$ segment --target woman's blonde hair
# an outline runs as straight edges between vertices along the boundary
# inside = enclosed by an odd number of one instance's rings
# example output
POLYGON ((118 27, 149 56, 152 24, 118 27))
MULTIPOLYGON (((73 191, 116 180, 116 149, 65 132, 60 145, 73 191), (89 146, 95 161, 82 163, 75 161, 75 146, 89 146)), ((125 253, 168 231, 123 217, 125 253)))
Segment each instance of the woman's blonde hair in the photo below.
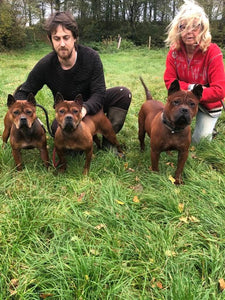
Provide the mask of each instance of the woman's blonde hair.
POLYGON ((198 42, 200 49, 204 52, 206 51, 210 43, 212 38, 209 29, 209 21, 207 16, 203 8, 193 1, 186 0, 173 20, 167 27, 167 33, 168 35, 165 41, 166 45, 174 49, 180 50, 181 35, 179 27, 184 21, 187 27, 195 24, 199 25, 201 29, 198 36, 198 42))

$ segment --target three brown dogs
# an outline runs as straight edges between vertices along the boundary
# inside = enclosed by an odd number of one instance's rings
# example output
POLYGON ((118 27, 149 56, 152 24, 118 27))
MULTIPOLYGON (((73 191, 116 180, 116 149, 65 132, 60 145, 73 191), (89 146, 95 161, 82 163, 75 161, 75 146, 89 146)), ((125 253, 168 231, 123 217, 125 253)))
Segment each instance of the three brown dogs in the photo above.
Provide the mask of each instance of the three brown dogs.
POLYGON ((98 133, 102 134, 110 143, 116 146, 119 153, 122 153, 122 151, 117 140, 115 133, 109 120, 105 115, 102 110, 94 115, 86 115, 83 120, 81 112, 83 103, 82 96, 78 95, 74 101, 70 101, 64 100, 62 95, 59 93, 57 93, 55 99, 55 105, 56 119, 58 126, 55 135, 54 144, 57 154, 59 158, 59 169, 63 172, 66 168, 65 151, 66 149, 77 150, 83 150, 86 155, 86 160, 83 172, 83 174, 87 174, 89 170, 93 151, 93 138, 96 143, 100 148, 100 143, 96 135, 98 133))
POLYGON ((147 101, 142 106, 140 110, 138 119, 139 127, 139 131, 138 135, 141 149, 143 151, 145 146, 144 141, 146 131, 150 138, 151 148, 151 165, 153 171, 159 171, 158 165, 159 163, 160 153, 164 151, 174 150, 178 150, 178 159, 177 168, 175 172, 175 184, 182 184, 182 179, 181 175, 186 161, 188 157, 190 142, 191 144, 191 130, 190 126, 192 119, 196 114, 198 110, 198 104, 201 98, 203 89, 201 85, 195 85, 192 91, 185 91, 180 89, 178 80, 175 80, 171 85, 168 91, 168 97, 165 106, 162 102, 154 100, 153 99, 142 78, 140 78, 145 90, 147 101))
MULTIPOLYGON (((202 94, 203 89, 201 85, 196 85, 192 91, 186 91, 180 90, 178 79, 172 83, 168 91, 168 98, 165 105, 159 101, 153 100, 151 95, 142 78, 140 78, 145 90, 147 100, 141 107, 138 118, 139 128, 138 134, 141 150, 145 147, 144 140, 146 131, 151 139, 151 162, 153 171, 159 171, 158 165, 161 152, 165 151, 174 150, 178 150, 178 159, 177 168, 175 174, 175 184, 183 183, 181 175, 188 156, 189 147, 191 142, 191 131, 190 126, 192 119, 196 114, 198 109, 198 104, 202 94)), ((87 174, 89 170, 93 149, 93 138, 99 148, 100 143, 97 137, 97 133, 104 135, 111 143, 117 147, 119 153, 123 153, 122 152, 110 122, 101 110, 95 115, 87 115, 82 121, 81 110, 83 102, 81 94, 73 101, 64 100, 61 94, 57 93, 55 100, 55 105, 56 119, 58 126, 55 135, 54 145, 59 159, 59 167, 62 172, 66 169, 65 150, 68 149, 85 151, 86 155, 86 160, 83 173, 87 174)), ((12 95, 8 95, 7 106, 8 104, 8 111, 5 117, 4 122, 5 128, 3 134, 3 142, 7 143, 9 136, 13 155, 16 164, 17 170, 21 170, 22 166, 21 154, 20 150, 24 148, 38 148, 45 166, 48 167, 49 163, 45 131, 36 115, 36 102, 33 95, 29 93, 28 100, 16 100, 12 95)))
POLYGON ((12 153, 15 161, 16 167, 18 171, 22 169, 22 164, 21 149, 25 149, 38 148, 40 151, 41 158, 47 168, 49 165, 49 159, 47 147, 46 136, 45 131, 42 125, 36 115, 36 100, 31 92, 28 96, 27 100, 17 100, 9 93, 7 101, 8 110, 5 116, 4 121, 3 142, 3 146, 7 141, 10 136, 10 142, 12 149, 12 153))

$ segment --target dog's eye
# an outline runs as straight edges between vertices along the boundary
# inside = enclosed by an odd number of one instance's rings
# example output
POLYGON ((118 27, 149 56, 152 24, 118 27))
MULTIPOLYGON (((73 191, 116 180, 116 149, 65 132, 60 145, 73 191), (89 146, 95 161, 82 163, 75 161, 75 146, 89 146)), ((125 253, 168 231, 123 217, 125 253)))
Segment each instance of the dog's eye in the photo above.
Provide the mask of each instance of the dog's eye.
POLYGON ((174 100, 173 103, 174 106, 176 106, 180 104, 180 101, 178 100, 174 100))
POLYGON ((15 116, 16 115, 19 115, 21 113, 19 112, 21 111, 17 110, 13 112, 15 116))
POLYGON ((26 113, 27 115, 31 115, 32 113, 32 111, 31 110, 27 110, 26 113))
POLYGON ((64 114, 66 112, 64 111, 66 110, 63 109, 59 110, 60 115, 61 114, 64 114))
POLYGON ((73 114, 77 114, 78 112, 79 111, 74 109, 73 112, 73 114))
POLYGON ((193 108, 194 106, 195 108, 195 103, 193 102, 189 102, 189 106, 193 108))

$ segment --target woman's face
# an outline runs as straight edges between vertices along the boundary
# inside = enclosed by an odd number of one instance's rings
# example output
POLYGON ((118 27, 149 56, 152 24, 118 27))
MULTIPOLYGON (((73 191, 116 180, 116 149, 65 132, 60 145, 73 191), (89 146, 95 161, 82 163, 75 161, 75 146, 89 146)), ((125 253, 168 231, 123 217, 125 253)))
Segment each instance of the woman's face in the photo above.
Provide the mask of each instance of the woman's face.
POLYGON ((186 46, 193 46, 199 43, 199 35, 202 29, 201 23, 195 20, 191 23, 188 23, 184 21, 181 22, 178 28, 178 30, 181 36, 181 38, 183 42, 186 46))

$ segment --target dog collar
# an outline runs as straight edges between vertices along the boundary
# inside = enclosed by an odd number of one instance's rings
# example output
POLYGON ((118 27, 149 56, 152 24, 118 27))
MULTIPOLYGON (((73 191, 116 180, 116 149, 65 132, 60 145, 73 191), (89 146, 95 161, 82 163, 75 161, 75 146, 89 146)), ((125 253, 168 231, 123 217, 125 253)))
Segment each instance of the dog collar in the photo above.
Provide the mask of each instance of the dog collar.
POLYGON ((184 129, 186 126, 182 128, 177 128, 172 126, 171 124, 166 118, 163 112, 161 115, 161 116, 163 124, 170 130, 172 134, 177 133, 183 130, 184 130, 184 129))

